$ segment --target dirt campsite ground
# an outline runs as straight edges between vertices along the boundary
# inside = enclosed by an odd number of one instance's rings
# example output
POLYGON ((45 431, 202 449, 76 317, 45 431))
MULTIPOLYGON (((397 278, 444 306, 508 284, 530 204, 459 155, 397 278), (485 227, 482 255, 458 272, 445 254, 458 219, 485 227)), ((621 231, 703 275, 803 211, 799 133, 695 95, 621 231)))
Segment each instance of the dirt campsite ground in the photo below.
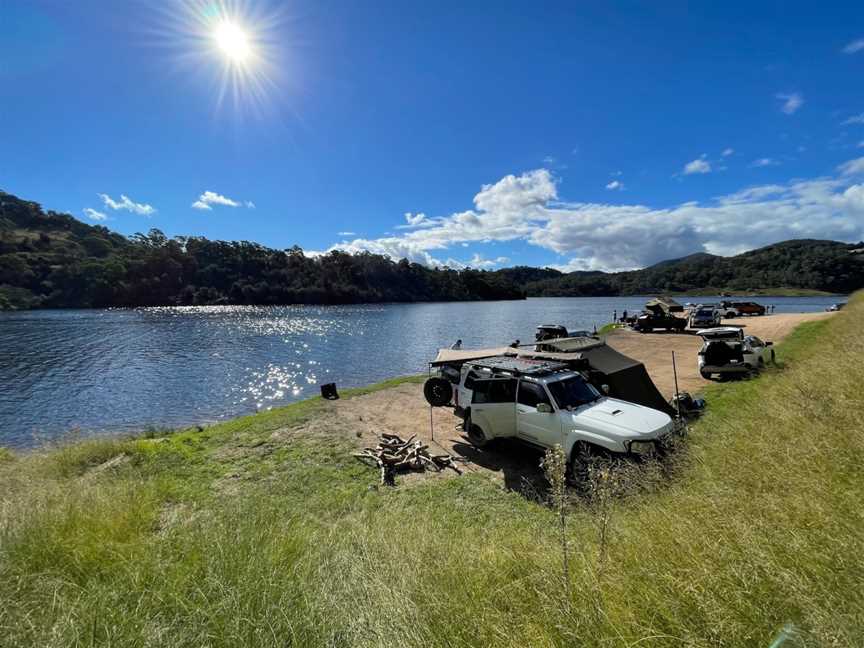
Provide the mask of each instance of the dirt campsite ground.
MULTIPOLYGON (((671 352, 675 351, 679 390, 695 394, 701 392, 709 382, 698 375, 697 354, 703 340, 692 332, 676 333, 658 332, 643 334, 624 328, 615 330, 607 336, 607 343, 615 349, 643 363, 657 387, 666 398, 671 398, 675 391, 671 352)), ((723 320, 723 325, 742 327, 747 335, 754 335, 765 341, 780 342, 800 323, 831 316, 832 313, 777 314, 762 316, 742 317, 723 320)))
MULTIPOLYGON (((444 451, 459 459, 460 470, 491 472, 500 478, 507 487, 525 492, 541 487, 542 479, 538 468, 539 452, 513 440, 503 440, 488 450, 474 448, 463 434, 460 421, 448 408, 430 408, 424 398, 421 384, 405 383, 395 387, 348 399, 329 402, 324 413, 302 426, 303 432, 324 436, 332 435, 335 431, 357 439, 358 446, 373 446, 381 432, 397 434, 406 439, 412 435, 430 445, 430 452, 444 451)), ((645 335, 621 328, 610 334, 606 341, 616 349, 644 363, 661 392, 668 398, 675 392, 671 363, 671 351, 675 350, 678 363, 679 390, 698 394, 708 382, 698 375, 696 356, 701 340, 693 333, 676 334, 660 332, 645 335)), ((799 323, 830 316, 827 312, 804 314, 784 314, 729 320, 723 322, 744 327, 746 332, 778 343, 799 323)), ((397 482, 411 481, 420 475, 399 475, 397 482)), ((284 430, 273 435, 290 434, 296 430, 284 430)))

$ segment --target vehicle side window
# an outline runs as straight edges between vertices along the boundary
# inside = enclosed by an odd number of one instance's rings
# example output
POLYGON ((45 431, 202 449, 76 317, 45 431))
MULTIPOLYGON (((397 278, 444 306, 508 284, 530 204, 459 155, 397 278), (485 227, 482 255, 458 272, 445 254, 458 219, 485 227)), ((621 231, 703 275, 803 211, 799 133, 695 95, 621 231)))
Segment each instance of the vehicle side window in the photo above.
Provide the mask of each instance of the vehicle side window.
POLYGON ((475 380, 472 402, 477 404, 486 403, 513 403, 515 400, 515 380, 497 380, 475 380))
POLYGON ((541 385, 535 383, 524 381, 520 381, 517 400, 519 404, 536 408, 539 403, 546 403, 551 404, 545 390, 541 385))
POLYGON ((472 397, 472 403, 484 403, 488 402, 487 395, 491 381, 485 380, 472 380, 472 384, 471 389, 473 390, 472 397))
POLYGON ((516 394, 516 381, 512 379, 506 380, 496 380, 491 382, 489 393, 489 403, 514 403, 516 394))
POLYGON ((473 370, 469 370, 469 371, 465 379, 464 387, 467 389, 475 389, 475 383, 479 377, 473 370))

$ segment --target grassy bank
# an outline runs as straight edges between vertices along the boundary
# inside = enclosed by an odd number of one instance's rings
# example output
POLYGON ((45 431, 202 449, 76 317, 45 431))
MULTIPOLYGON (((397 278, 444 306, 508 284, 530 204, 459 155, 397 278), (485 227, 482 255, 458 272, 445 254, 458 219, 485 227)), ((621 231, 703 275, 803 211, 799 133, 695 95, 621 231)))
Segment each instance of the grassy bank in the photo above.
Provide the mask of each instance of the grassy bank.
POLYGON ((421 481, 395 489, 377 488, 377 474, 347 456, 352 440, 341 438, 338 430, 297 431, 298 424, 323 417, 327 404, 314 400, 216 426, 152 439, 92 441, 27 457, 0 461, 0 645, 19 646, 560 646, 768 646, 785 625, 790 645, 856 645, 864 633, 864 522, 860 428, 864 346, 859 334, 864 302, 860 297, 839 316, 801 327, 777 349, 784 366, 753 381, 718 385, 709 393, 710 411, 692 430, 688 453, 671 477, 629 496, 598 503, 573 502, 567 523, 568 571, 563 577, 560 532, 554 512, 480 475, 421 481))

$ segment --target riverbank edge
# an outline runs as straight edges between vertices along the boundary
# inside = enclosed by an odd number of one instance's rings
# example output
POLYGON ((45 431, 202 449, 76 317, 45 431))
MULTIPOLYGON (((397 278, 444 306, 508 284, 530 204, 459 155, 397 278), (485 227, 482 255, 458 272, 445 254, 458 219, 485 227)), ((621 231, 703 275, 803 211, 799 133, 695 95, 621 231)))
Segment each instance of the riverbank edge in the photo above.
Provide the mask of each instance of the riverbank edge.
MULTIPOLYGON (((43 454, 80 444, 105 441, 114 442, 123 442, 158 439, 179 434, 200 434, 217 431, 226 426, 232 428, 244 423, 255 424, 270 424, 278 422, 283 425, 299 425, 321 412, 328 402, 320 394, 284 405, 253 413, 234 416, 226 420, 207 424, 195 424, 173 428, 157 428, 127 433, 108 433, 83 436, 68 434, 39 446, 18 449, 7 446, 0 445, 0 464, 14 459, 36 454, 43 454)), ((403 376, 397 376, 363 386, 344 388, 337 387, 340 399, 349 399, 392 388, 404 384, 418 384, 423 382, 429 377, 425 374, 414 374, 403 376)))
MULTIPOLYGON (((728 295, 730 299, 765 297, 829 297, 844 298, 848 295, 811 289, 803 289, 779 287, 735 292, 728 288, 717 288, 708 287, 684 292, 659 290, 647 292, 588 295, 541 295, 525 292, 523 297, 503 300, 489 299, 470 299, 454 301, 429 300, 417 301, 327 303, 303 302, 276 304, 201 304, 196 306, 207 307, 217 306, 234 307, 240 306, 257 307, 330 306, 387 305, 430 304, 453 303, 457 304, 478 303, 486 303, 498 301, 523 301, 527 299, 560 298, 616 298, 649 297, 657 295, 666 295, 674 297, 692 297, 728 295)), ((61 308, 41 307, 24 308, 11 306, 9 302, 0 300, 0 312, 20 312, 70 310, 133 310, 139 308, 186 308, 195 306, 179 304, 98 308, 88 307, 65 307, 61 308)))

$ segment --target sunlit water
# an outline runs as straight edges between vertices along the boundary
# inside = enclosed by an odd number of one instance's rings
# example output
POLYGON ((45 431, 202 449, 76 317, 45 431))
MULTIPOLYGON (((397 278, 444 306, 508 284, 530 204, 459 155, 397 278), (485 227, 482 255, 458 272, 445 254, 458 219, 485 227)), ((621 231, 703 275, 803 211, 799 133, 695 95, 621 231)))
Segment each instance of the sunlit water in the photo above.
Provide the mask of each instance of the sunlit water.
MULTIPOLYGON (((320 383, 335 382, 341 387, 358 386, 400 375, 421 373, 439 348, 461 338, 466 347, 500 345, 516 339, 531 340, 536 324, 561 322, 571 328, 591 328, 610 321, 614 310, 638 310, 644 305, 645 297, 623 298, 557 298, 475 303, 396 304, 325 307, 303 306, 273 307, 196 307, 0 313, 0 446, 30 447, 69 433, 132 432, 154 427, 172 427, 211 422, 292 402, 318 393, 320 383)), ((776 304, 776 312, 822 311, 837 298, 777 298, 761 298, 759 302, 776 304)))

